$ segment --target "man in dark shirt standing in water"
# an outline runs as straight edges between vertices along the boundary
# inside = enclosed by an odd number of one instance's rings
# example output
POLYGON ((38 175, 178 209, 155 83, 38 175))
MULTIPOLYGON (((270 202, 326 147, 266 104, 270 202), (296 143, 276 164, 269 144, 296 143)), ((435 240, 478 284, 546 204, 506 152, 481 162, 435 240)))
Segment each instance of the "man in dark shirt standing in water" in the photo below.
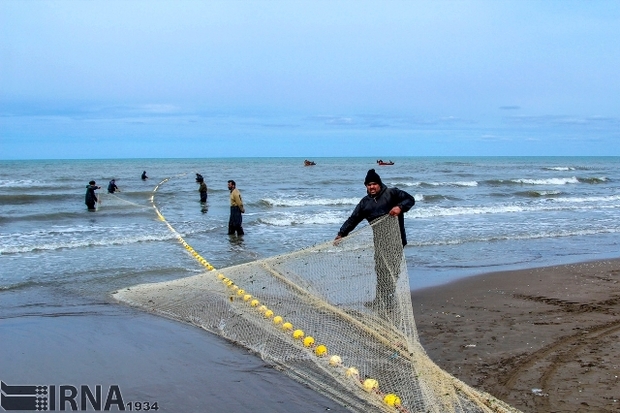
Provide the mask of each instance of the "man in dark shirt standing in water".
POLYGON ((369 222, 387 214, 398 217, 401 245, 397 246, 398 252, 386 260, 386 249, 392 249, 395 240, 384 240, 375 232, 373 227, 375 270, 377 275, 376 298, 371 302, 367 303, 370 307, 381 309, 389 309, 395 307, 394 296, 402 258, 402 248, 407 244, 403 214, 411 209, 415 203, 414 197, 398 188, 389 188, 383 184, 380 177, 372 168, 367 173, 364 183, 368 194, 361 199, 351 215, 341 227, 335 239, 336 241, 348 235, 364 218, 369 222))

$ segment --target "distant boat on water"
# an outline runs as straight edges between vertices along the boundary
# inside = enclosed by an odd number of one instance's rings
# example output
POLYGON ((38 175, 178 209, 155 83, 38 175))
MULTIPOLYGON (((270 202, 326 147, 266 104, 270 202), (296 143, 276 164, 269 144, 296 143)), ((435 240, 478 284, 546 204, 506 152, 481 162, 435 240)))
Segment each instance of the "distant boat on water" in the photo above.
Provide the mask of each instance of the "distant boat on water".
POLYGON ((308 160, 304 160, 304 166, 310 166, 315 165, 317 164, 313 161, 308 160))
POLYGON ((376 161, 378 165, 386 166, 387 165, 394 165, 394 162, 392 161, 391 160, 386 162, 382 160, 378 160, 376 161))

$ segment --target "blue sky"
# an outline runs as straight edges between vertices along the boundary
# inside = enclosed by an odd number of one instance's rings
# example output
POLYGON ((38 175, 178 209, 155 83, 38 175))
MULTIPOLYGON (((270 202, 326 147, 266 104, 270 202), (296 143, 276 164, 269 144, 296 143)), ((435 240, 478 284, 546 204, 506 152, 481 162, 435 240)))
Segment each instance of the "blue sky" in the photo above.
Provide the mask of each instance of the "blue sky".
POLYGON ((277 156, 319 157, 326 156, 578 155, 620 155, 620 1, 489 0, 485 1, 277 1, 102 0, 76 1, 0 0, 0 159, 277 156))

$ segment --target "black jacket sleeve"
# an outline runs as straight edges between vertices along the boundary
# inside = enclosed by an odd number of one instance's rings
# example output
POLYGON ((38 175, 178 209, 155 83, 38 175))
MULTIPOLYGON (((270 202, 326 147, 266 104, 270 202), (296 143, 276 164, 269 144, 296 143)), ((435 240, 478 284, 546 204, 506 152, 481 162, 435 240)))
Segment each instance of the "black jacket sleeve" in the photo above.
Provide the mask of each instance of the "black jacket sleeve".
POLYGON ((410 210, 415 204, 415 200, 413 196, 406 192, 397 188, 390 188, 389 190, 392 194, 394 198, 397 202, 392 206, 399 206, 404 213, 410 210))
POLYGON ((363 210, 362 206, 364 201, 364 198, 356 207, 351 215, 344 223, 337 234, 343 237, 347 236, 350 232, 354 230, 357 225, 364 219, 367 217, 363 214, 363 210))

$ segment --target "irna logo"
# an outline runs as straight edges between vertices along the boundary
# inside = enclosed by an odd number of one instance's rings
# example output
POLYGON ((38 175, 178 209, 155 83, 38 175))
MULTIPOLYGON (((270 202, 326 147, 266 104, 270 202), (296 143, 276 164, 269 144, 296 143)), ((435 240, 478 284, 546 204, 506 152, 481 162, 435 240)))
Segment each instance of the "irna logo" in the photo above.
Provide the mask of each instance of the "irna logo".
POLYGON ((157 402, 124 402, 119 385, 110 385, 106 390, 100 384, 93 387, 86 385, 77 386, 69 385, 9 385, 0 380, 1 391, 0 396, 0 405, 6 411, 84 411, 88 410, 95 411, 155 410, 159 409, 157 402))

